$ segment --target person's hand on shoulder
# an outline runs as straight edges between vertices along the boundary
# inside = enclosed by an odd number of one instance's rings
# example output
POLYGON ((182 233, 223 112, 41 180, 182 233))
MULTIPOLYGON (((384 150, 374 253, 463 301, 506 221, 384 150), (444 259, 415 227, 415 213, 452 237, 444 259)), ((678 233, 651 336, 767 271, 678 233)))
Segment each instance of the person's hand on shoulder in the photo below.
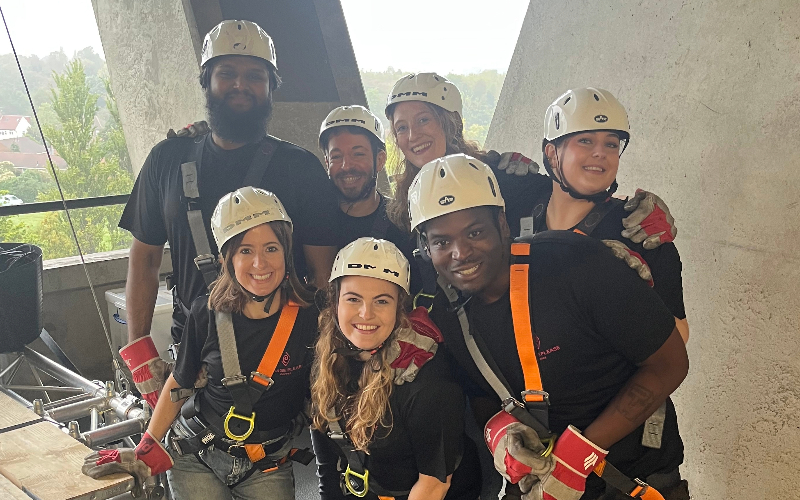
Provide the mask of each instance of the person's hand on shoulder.
POLYGON ((651 250, 665 243, 674 241, 677 231, 674 220, 667 206, 659 196, 647 191, 637 189, 635 195, 625 203, 624 208, 627 212, 632 212, 630 216, 623 219, 623 225, 626 229, 621 233, 623 237, 629 239, 634 242, 642 244, 645 249, 651 250))
POLYGON ((537 174, 539 171, 539 165, 531 159, 517 152, 506 152, 500 155, 500 160, 497 166, 498 170, 505 171, 506 174, 511 175, 524 176, 530 174, 537 174))
POLYGON ((168 139, 179 137, 187 137, 192 138, 209 133, 211 130, 207 122, 202 120, 187 125, 183 128, 178 130, 177 132, 173 129, 169 129, 167 136, 168 139))
POLYGON ((639 253, 632 250, 620 241, 607 239, 608 240, 601 240, 606 246, 610 248, 616 257, 624 261, 629 267, 637 272, 640 277, 647 282, 652 288, 653 284, 652 274, 649 267, 643 258, 639 253))

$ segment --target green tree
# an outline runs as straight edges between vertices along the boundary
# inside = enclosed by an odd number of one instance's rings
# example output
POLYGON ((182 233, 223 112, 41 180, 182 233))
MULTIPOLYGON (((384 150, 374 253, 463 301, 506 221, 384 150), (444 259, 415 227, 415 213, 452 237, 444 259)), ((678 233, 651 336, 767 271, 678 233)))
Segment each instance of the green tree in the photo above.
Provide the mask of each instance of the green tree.
POLYGON ((32 170, 26 170, 19 175, 13 175, 5 178, 5 174, 0 173, 0 190, 6 190, 22 199, 26 203, 30 203, 35 202, 40 193, 44 193, 54 188, 55 185, 47 172, 32 170))
MULTIPOLYGON (((68 169, 57 172, 64 195, 67 199, 99 196, 131 192, 133 181, 131 173, 120 166, 120 158, 118 153, 107 147, 105 135, 98 134, 93 121, 98 111, 98 95, 91 92, 81 60, 76 58, 69 63, 62 74, 53 73, 55 88, 51 89, 52 108, 57 117, 57 123, 48 123, 43 126, 45 137, 49 143, 68 164, 68 169)), ((83 209, 70 211, 74 227, 83 251, 89 253, 125 248, 131 242, 128 233, 116 227, 122 207, 113 206, 83 209)), ((32 235, 34 242, 42 247, 46 259, 75 255, 72 232, 64 212, 53 212, 46 215, 32 235)), ((37 201, 60 200, 60 194, 55 187, 38 195, 37 201)), ((112 102, 114 97, 108 94, 107 101, 112 102)))

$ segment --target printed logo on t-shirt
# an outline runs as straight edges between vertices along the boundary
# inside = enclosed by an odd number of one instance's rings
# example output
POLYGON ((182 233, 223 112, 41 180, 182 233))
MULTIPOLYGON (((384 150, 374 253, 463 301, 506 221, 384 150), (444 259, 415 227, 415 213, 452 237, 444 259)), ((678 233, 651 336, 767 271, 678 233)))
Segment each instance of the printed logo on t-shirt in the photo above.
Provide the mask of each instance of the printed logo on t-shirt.
POLYGON ((294 366, 289 366, 291 359, 289 352, 285 352, 281 358, 280 364, 284 367, 277 366, 274 372, 275 375, 288 375, 297 370, 302 368, 302 364, 294 366))
POLYGON ((534 342, 537 353, 537 356, 540 361, 547 359, 547 356, 556 352, 560 351, 560 345, 554 345, 556 346, 542 348, 541 340, 538 336, 534 336, 534 342))

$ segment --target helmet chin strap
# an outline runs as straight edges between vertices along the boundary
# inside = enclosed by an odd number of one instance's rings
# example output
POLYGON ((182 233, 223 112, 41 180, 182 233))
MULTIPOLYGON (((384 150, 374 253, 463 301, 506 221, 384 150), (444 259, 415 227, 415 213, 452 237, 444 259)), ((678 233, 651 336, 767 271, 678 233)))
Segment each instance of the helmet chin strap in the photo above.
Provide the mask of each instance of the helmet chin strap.
POLYGON ((264 312, 268 314, 274 301, 275 296, 282 286, 288 279, 290 273, 287 271, 283 279, 273 291, 266 295, 257 295, 252 293, 239 283, 240 287, 250 299, 259 302, 265 302, 264 312))
POLYGON ((372 357, 383 349, 386 345, 391 335, 379 345, 373 348, 367 349, 363 349, 358 347, 349 340, 344 334, 337 321, 335 321, 336 331, 346 346, 334 349, 334 353, 347 357, 357 358, 362 353, 366 352, 372 357))
POLYGON ((561 189, 575 199, 590 201, 596 203, 602 203, 609 199, 614 194, 618 187, 618 183, 615 179, 607 190, 597 193, 589 195, 585 195, 577 191, 570 186, 565 176, 564 171, 560 164, 558 157, 557 148, 556 151, 556 158, 558 177, 554 172, 548 160, 544 162, 547 173, 557 182, 561 189))

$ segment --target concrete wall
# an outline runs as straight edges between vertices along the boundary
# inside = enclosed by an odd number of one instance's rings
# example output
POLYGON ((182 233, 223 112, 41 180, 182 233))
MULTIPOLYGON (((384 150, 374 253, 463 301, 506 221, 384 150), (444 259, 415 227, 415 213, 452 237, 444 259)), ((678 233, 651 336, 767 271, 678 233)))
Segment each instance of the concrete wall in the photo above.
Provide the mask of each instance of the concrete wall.
POLYGON ((696 499, 748 498, 800 498, 794 485, 800 457, 800 362, 798 355, 800 295, 796 292, 800 259, 794 245, 800 235, 800 181, 798 139, 800 132, 800 4, 794 0, 665 0, 660 2, 567 0, 562 2, 531 1, 488 136, 487 146, 501 151, 516 150, 539 159, 545 108, 567 88, 592 85, 611 90, 628 109, 633 139, 620 164, 620 193, 631 193, 637 186, 651 189, 666 199, 680 227, 677 243, 684 265, 685 300, 692 336, 688 346, 692 370, 675 397, 687 456, 682 470, 696 499))
POLYGON ((205 98, 197 80, 203 35, 223 19, 245 19, 257 22, 272 36, 276 47, 279 72, 285 84, 275 93, 273 117, 268 130, 271 134, 301 146, 319 155, 317 137, 320 123, 332 108, 346 104, 367 104, 340 3, 328 0, 294 0, 290 2, 266 2, 259 0, 146 0, 133 2, 122 0, 92 0, 114 91, 119 107, 123 127, 134 166, 138 170, 152 146, 164 138, 167 130, 205 117, 205 98))

